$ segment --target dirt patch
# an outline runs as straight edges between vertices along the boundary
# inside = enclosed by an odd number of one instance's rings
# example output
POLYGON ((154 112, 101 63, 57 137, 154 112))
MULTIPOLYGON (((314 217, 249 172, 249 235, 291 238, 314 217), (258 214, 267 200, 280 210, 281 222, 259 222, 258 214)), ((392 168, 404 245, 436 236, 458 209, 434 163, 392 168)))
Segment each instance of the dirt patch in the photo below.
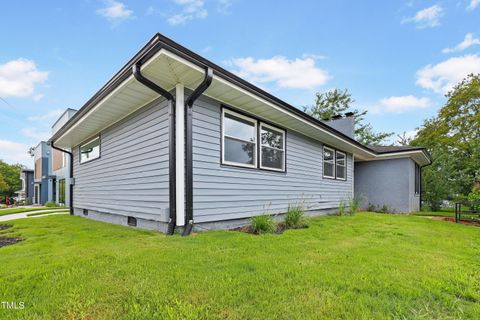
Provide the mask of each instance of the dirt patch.
MULTIPOLYGON (((281 224, 278 224, 277 229, 272 233, 276 234, 280 234, 289 229, 303 229, 308 228, 308 225, 302 225, 291 227, 288 226, 283 223, 279 223, 281 224)), ((238 227, 230 230, 232 231, 236 231, 250 234, 259 235, 259 233, 254 232, 254 230, 250 227, 252 226, 245 226, 241 227, 238 227)))
MULTIPOLYGON (((478 220, 460 220, 459 223, 467 225, 475 226, 480 227, 480 221, 478 220)), ((455 218, 453 217, 447 217, 433 216, 432 219, 437 220, 451 222, 455 223, 455 218)))
MULTIPOLYGON (((22 238, 18 237, 12 237, 0 236, 0 248, 6 246, 15 244, 23 240, 22 238)), ((11 225, 0 224, 0 231, 8 229, 12 227, 11 225)))
POLYGON ((15 244, 23 240, 23 239, 17 237, 17 238, 4 237, 0 237, 0 248, 6 246, 15 244))
POLYGON ((12 227, 11 225, 1 224, 0 225, 0 231, 5 230, 12 227))

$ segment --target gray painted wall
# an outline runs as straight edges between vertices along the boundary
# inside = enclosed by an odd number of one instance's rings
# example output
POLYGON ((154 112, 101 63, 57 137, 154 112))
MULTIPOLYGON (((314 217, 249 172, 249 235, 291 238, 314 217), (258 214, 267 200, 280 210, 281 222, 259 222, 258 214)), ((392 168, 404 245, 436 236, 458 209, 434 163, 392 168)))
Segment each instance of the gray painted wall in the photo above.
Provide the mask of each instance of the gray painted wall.
POLYGON ((101 134, 101 145, 100 158, 83 164, 79 164, 79 146, 73 147, 74 159, 74 172, 75 180, 73 204, 77 212, 86 209, 126 216, 133 216, 144 219, 160 221, 167 221, 169 203, 168 198, 168 164, 168 113, 167 102, 163 99, 158 99, 105 130, 101 134))
POLYGON ((407 212, 418 211, 420 206, 420 196, 415 194, 414 190, 415 172, 415 162, 409 158, 403 158, 401 159, 395 159, 364 162, 355 162, 355 194, 359 197, 362 207, 367 208, 369 204, 380 206, 387 205, 396 212, 407 212))
POLYGON ((307 210, 318 210, 338 207, 340 201, 353 197, 353 174, 352 155, 348 154, 347 167, 347 181, 323 179, 322 174, 322 144, 292 131, 287 131, 286 144, 286 161, 287 173, 272 172, 255 169, 249 169, 220 165, 221 153, 221 107, 218 101, 203 96, 196 101, 194 108, 193 131, 194 162, 193 183, 194 190, 193 195, 194 219, 195 223, 244 218, 268 212, 272 213, 285 212, 290 204, 304 200, 307 210))

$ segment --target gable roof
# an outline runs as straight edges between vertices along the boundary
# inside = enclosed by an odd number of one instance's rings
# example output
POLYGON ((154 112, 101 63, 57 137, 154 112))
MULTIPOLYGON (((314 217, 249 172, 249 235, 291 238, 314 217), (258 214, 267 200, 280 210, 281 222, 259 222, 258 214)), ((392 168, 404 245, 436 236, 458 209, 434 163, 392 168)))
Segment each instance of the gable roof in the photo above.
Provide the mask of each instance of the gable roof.
MULTIPOLYGON (((138 99, 138 103, 143 105, 159 95, 146 88, 139 89, 132 75, 132 66, 139 62, 143 65, 144 73, 155 80, 168 90, 172 90, 177 82, 184 82, 186 87, 202 80, 204 68, 208 67, 213 69, 214 79, 213 85, 204 94, 221 101, 219 92, 227 86, 234 89, 237 95, 242 94, 251 100, 255 98, 258 103, 253 109, 258 109, 260 104, 265 105, 265 110, 271 113, 278 109, 284 112, 276 118, 291 117, 291 127, 297 131, 303 130, 301 123, 308 124, 309 130, 302 133, 315 139, 321 138, 326 143, 337 145, 365 160, 373 159, 379 152, 332 128, 323 122, 312 117, 306 113, 250 83, 184 47, 159 33, 158 33, 90 99, 86 102, 67 123, 54 134, 50 141, 56 141, 57 146, 72 147, 79 141, 65 138, 70 131, 81 121, 95 111, 97 106, 111 99, 110 109, 116 107, 114 97, 118 90, 128 90, 142 96, 143 100, 138 99), (161 63, 170 64, 170 69, 168 74, 172 74, 172 79, 167 80, 166 76, 162 78, 155 70, 167 70, 161 63), (172 60, 176 65, 172 67, 172 60), (319 132, 312 132, 315 128, 319 132), (176 79, 181 77, 185 80, 176 79)), ((88 135, 86 129, 76 135, 80 137, 88 135)), ((132 112, 118 112, 118 117, 123 117, 132 112)), ((99 127, 92 126, 90 130, 99 132, 99 127)), ((100 116, 105 117, 105 113, 98 112, 100 116)))

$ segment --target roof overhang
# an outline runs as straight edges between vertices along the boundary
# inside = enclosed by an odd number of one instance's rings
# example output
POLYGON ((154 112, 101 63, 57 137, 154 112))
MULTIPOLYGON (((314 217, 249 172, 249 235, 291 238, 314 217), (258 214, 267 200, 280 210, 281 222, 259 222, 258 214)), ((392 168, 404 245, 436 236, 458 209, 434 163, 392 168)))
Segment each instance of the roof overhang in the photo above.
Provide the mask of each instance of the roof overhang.
POLYGON ((326 144, 354 154, 356 160, 364 160, 387 159, 396 155, 385 156, 376 152, 275 97, 192 52, 158 33, 138 54, 134 57, 93 97, 50 139, 55 141, 56 146, 64 148, 72 148, 117 122, 149 103, 159 98, 158 94, 137 81, 132 74, 132 66, 140 61, 142 74, 169 92, 174 89, 177 84, 183 84, 186 88, 193 89, 203 80, 206 66, 210 67, 214 70, 213 81, 204 94, 225 104, 282 126, 289 130, 297 132, 326 144))

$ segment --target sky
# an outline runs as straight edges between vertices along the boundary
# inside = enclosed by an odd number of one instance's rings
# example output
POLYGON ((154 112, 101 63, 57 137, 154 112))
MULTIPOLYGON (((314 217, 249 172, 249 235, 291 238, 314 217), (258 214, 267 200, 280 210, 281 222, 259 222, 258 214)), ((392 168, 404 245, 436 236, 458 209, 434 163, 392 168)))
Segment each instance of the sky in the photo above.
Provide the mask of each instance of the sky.
POLYGON ((412 137, 425 118, 433 117, 446 100, 444 94, 469 73, 480 73, 480 0, 436 1, 341 1, 317 1, 175 0, 136 0, 23 1, 1 1, 0 6, 0 158, 9 163, 19 163, 32 167, 33 161, 27 153, 28 148, 50 137, 52 124, 66 108, 79 108, 129 60, 155 33, 159 32, 299 108, 314 104, 316 93, 338 88, 349 90, 355 100, 354 107, 368 112, 366 119, 378 131, 405 132, 412 137))

